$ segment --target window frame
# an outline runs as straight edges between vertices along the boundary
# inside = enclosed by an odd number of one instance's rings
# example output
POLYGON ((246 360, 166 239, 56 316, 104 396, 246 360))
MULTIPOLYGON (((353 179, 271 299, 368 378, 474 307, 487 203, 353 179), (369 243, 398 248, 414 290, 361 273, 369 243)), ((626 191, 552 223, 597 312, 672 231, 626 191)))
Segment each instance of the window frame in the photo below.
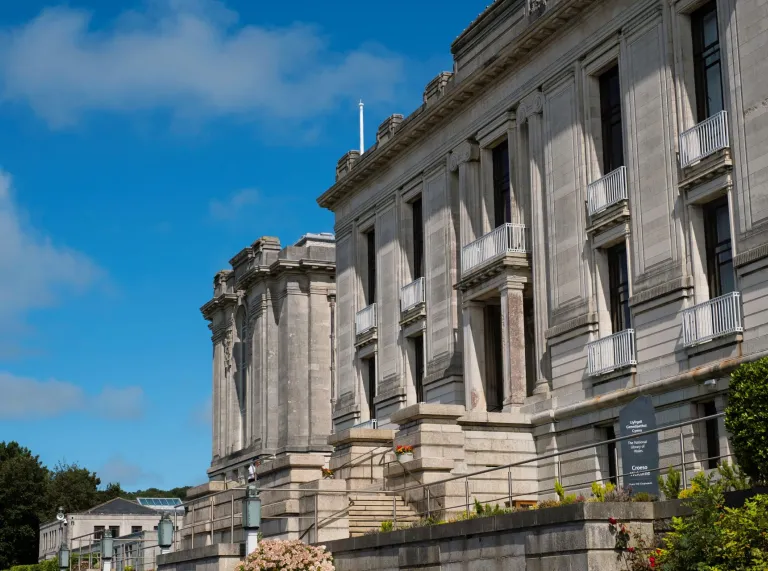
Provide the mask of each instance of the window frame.
POLYGON ((691 13, 691 31, 696 109, 697 121, 702 122, 725 108, 723 84, 723 64, 717 6, 716 0, 711 0, 691 13), (710 101, 710 84, 708 80, 708 73, 714 66, 718 66, 718 83, 720 107, 713 112, 710 101), (706 19, 714 17, 715 29, 717 36, 713 43, 706 44, 705 33, 706 19), (710 58, 714 58, 711 63, 707 62, 710 58))

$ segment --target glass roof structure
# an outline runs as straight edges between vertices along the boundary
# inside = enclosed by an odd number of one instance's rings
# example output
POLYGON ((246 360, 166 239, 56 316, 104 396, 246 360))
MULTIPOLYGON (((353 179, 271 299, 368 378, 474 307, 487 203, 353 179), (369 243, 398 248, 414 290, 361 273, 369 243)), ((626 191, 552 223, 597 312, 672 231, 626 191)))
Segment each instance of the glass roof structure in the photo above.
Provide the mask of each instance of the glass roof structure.
POLYGON ((146 507, 157 510, 171 510, 182 509, 182 500, 179 498, 136 498, 136 500, 139 504, 146 507))

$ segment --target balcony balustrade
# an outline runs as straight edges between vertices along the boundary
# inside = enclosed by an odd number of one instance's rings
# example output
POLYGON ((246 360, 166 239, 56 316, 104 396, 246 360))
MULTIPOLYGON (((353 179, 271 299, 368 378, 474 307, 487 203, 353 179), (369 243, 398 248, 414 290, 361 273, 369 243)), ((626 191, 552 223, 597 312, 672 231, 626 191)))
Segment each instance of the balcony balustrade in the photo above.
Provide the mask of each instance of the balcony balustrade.
POLYGON ((464 247, 461 256, 462 275, 469 272, 475 268, 491 260, 512 252, 525 253, 530 252, 530 240, 528 228, 524 225, 520 224, 506 223, 464 247))
POLYGON ((597 376, 637 364, 635 349, 635 333, 633 329, 627 329, 588 344, 588 376, 597 376))
POLYGON ((721 111, 690 129, 680 134, 680 161, 682 169, 688 167, 714 153, 729 146, 728 120, 726 111, 721 111))
POLYGON ((401 314, 425 302, 425 281, 423 277, 421 277, 406 285, 401 288, 400 300, 401 308, 401 314))
POLYGON ((356 313, 355 320, 355 330, 357 335, 360 335, 369 331, 377 326, 377 317, 376 304, 374 303, 356 313))
POLYGON ((689 347, 709 341, 715 338, 743 331, 740 297, 740 292, 732 292, 684 310, 682 313, 683 333, 684 346, 689 347))
POLYGON ((599 179, 588 186, 588 207, 589 215, 593 216, 605 210, 609 207, 623 200, 627 200, 627 171, 626 167, 622 166, 599 179))

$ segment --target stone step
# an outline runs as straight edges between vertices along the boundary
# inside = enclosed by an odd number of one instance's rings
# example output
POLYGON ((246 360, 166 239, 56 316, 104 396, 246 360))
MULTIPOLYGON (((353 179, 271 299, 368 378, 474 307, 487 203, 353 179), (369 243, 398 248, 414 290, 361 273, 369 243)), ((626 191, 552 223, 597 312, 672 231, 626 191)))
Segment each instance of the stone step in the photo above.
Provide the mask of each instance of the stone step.
POLYGON ((368 532, 380 529, 381 523, 385 521, 393 521, 393 497, 395 504, 398 524, 409 524, 419 520, 419 516, 401 497, 374 493, 357 494, 350 496, 349 521, 350 537, 358 537, 368 532))

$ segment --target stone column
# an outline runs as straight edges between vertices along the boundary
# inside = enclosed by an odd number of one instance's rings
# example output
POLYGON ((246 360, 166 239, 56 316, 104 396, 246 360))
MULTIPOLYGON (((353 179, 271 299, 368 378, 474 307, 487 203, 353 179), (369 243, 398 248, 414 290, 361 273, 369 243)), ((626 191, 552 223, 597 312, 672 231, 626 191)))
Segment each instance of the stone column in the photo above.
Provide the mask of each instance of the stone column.
POLYGON ((545 208, 543 123, 542 118, 544 97, 541 92, 536 91, 527 96, 519 105, 517 117, 519 122, 527 122, 528 128, 528 168, 531 204, 531 222, 530 233, 532 241, 532 258, 535 322, 537 379, 533 394, 549 394, 549 371, 545 356, 547 343, 545 335, 549 320, 548 305, 547 273, 546 269, 547 253, 545 208))
POLYGON ((471 141, 465 141, 451 153, 449 166, 452 172, 458 170, 459 176, 460 237, 462 247, 473 241, 483 234, 482 221, 482 209, 481 176, 479 158, 479 148, 477 144, 471 141))
POLYGON ((285 284, 285 296, 282 300, 283 309, 279 323, 279 338, 280 342, 279 363, 280 415, 279 421, 280 435, 279 447, 297 448, 307 445, 309 434, 309 409, 308 402, 311 397, 308 390, 309 352, 307 330, 309 323, 309 295, 303 290, 305 285, 292 280, 285 284))
POLYGON ((222 449, 222 418, 223 414, 222 397, 222 359, 223 351, 222 336, 221 332, 217 331, 212 335, 213 347, 213 382, 212 405, 212 420, 213 428, 212 441, 213 449, 213 458, 215 459, 224 455, 222 449))
POLYGON ((523 283, 508 281, 501 289, 502 329, 503 364, 504 386, 504 408, 508 410, 509 406, 522 405, 527 394, 526 389, 526 371, 524 325, 523 300, 523 283))
POLYGON ((467 411, 485 411, 487 407, 483 382, 486 364, 485 351, 485 334, 484 303, 469 301, 463 303, 464 370, 465 404, 467 411))

